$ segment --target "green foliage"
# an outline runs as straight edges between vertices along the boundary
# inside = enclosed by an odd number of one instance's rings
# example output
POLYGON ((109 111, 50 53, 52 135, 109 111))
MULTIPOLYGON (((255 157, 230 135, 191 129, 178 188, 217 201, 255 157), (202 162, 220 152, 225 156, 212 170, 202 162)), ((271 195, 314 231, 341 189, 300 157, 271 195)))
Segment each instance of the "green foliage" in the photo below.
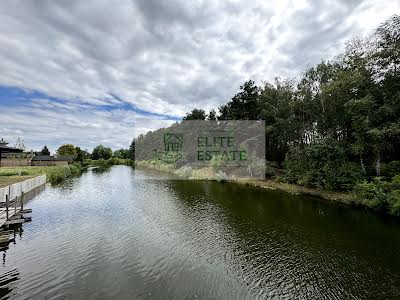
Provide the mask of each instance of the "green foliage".
POLYGON ((71 176, 79 175, 83 168, 81 164, 77 163, 73 164, 60 166, 50 166, 36 167, 32 166, 22 167, 12 167, 0 168, 0 176, 8 177, 11 176, 36 176, 46 174, 47 178, 47 181, 53 184, 58 183, 67 178, 71 176))
POLYGON ((125 159, 129 159, 130 157, 130 153, 129 149, 120 149, 115 151, 114 150, 113 156, 114 158, 125 159))
POLYGON ((217 120, 217 116, 215 111, 213 108, 209 113, 207 117, 207 120, 213 121, 217 120))
POLYGON ((363 205, 376 210, 382 210, 386 207, 389 200, 388 195, 385 191, 383 184, 378 178, 372 182, 364 181, 356 185, 354 191, 354 195, 357 202, 363 205))
POLYGON ((285 179, 289 182, 304 185, 317 187, 331 190, 338 189, 347 189, 360 178, 360 174, 350 164, 346 163, 345 151, 338 142, 330 138, 318 142, 304 147, 299 146, 291 148, 287 154, 284 164, 286 169, 285 179))
POLYGON ((82 169, 81 165, 77 164, 72 164, 70 165, 60 166, 56 166, 47 168, 46 173, 47 181, 53 184, 58 183, 69 177, 74 176, 80 174, 80 173, 82 169))
MULTIPOLYGON (((373 35, 364 39, 354 39, 348 43, 344 52, 333 61, 324 61, 306 70, 299 79, 277 79, 272 83, 265 82, 262 86, 257 86, 251 79, 240 86, 240 91, 225 104, 219 107, 218 120, 265 120, 266 129, 266 161, 275 161, 281 165, 284 161, 285 173, 278 179, 298 184, 334 190, 352 190, 356 184, 357 203, 399 215, 400 208, 398 188, 392 178, 400 173, 400 17, 395 15, 377 28, 373 35), (362 181, 369 177, 382 173, 388 181, 362 181)), ((138 138, 139 142, 146 140, 150 146, 152 140, 160 139, 165 130, 159 130, 138 138)), ((184 119, 206 119, 204 110, 198 109, 188 113, 184 119)), ((215 171, 221 167, 222 163, 216 156, 211 163, 215 171)), ((251 171, 263 167, 255 160, 250 167, 251 171)), ((273 175, 273 168, 266 163, 266 175, 273 175)), ((215 120, 215 113, 211 110, 208 119, 215 120)), ((192 177, 200 176, 198 170, 193 170, 192 177)), ((151 152, 151 147, 144 152, 151 152)))
POLYGON ((128 166, 133 165, 134 161, 130 159, 118 158, 113 157, 115 158, 110 158, 106 160, 101 158, 97 160, 87 159, 83 162, 83 165, 87 167, 88 166, 103 166, 122 165, 128 165, 128 166))
POLYGON ((185 120, 205 120, 206 118, 206 114, 204 110, 202 109, 193 109, 190 113, 186 113, 188 114, 182 119, 185 120))
POLYGON ((358 204, 368 207, 375 210, 388 212, 393 215, 400 216, 400 175, 395 175, 390 182, 385 181, 380 177, 376 177, 370 182, 364 181, 357 184, 354 190, 353 197, 353 201, 358 204))
POLYGON ((58 155, 63 156, 76 156, 77 154, 77 152, 75 146, 71 144, 65 144, 61 146, 56 151, 58 155))
POLYGON ((99 145, 95 147, 91 155, 91 157, 93 160, 97 160, 102 159, 107 160, 111 158, 113 153, 111 148, 105 147, 103 145, 99 145))
POLYGON ((265 161, 265 170, 264 168, 265 176, 267 177, 271 177, 275 175, 274 168, 276 167, 276 163, 269 161, 265 161))
POLYGON ((400 161, 391 161, 393 162, 389 162, 389 163, 382 166, 382 174, 385 176, 392 177, 398 174, 400 174, 400 161))
POLYGON ((50 152, 46 145, 45 145, 41 151, 40 150, 40 155, 49 156, 50 154, 50 152))
POLYGON ((397 216, 400 216, 400 190, 397 190, 391 193, 392 198, 390 208, 390 214, 397 216))
POLYGON ((135 159, 135 151, 136 139, 132 139, 128 152, 128 157, 126 157, 134 161, 135 159))
POLYGON ((25 176, 30 174, 26 171, 23 171, 15 169, 11 170, 5 169, 5 171, 0 172, 0 176, 8 177, 11 176, 25 176))
POLYGON ((248 171, 250 176, 256 176, 263 175, 263 173, 266 177, 270 177, 274 175, 274 173, 272 167, 272 163, 263 159, 258 158, 256 155, 250 155, 249 160, 248 171))
POLYGON ((249 80, 240 87, 241 91, 233 97, 231 101, 224 105, 219 108, 220 115, 219 120, 227 120, 231 119, 236 120, 254 120, 258 119, 259 115, 259 102, 258 98, 259 94, 259 88, 256 86, 254 81, 249 80))
POLYGON ((83 150, 79 147, 75 147, 76 152, 76 154, 77 152, 75 161, 82 163, 84 160, 90 157, 90 155, 87 150, 83 150))
POLYGON ((106 159, 106 164, 111 165, 132 165, 132 160, 123 158, 111 158, 107 160, 106 159))

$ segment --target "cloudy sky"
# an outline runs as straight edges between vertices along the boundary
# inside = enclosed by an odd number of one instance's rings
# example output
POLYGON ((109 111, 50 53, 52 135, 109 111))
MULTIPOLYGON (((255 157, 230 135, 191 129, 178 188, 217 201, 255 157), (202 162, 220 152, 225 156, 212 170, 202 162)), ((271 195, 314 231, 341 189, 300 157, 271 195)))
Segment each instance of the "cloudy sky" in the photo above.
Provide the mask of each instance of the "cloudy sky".
POLYGON ((40 149, 46 144, 53 150, 63 143, 73 143, 89 150, 100 143, 115 149, 128 146, 132 137, 179 120, 186 112, 196 107, 208 110, 228 101, 244 81, 252 79, 259 83, 263 80, 298 76, 306 67, 317 63, 323 58, 332 58, 342 50, 345 42, 352 37, 366 35, 391 15, 400 11, 400 0, 285 1, 281 1, 149 0, 63 0, 0 0, 0 136, 14 144, 19 135, 29 149, 40 149))

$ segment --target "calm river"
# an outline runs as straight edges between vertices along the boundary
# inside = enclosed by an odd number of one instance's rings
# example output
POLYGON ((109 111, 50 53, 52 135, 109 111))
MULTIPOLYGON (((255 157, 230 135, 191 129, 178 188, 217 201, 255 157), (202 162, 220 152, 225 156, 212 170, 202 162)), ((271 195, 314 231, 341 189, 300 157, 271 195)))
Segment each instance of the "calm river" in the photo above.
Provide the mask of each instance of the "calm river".
POLYGON ((321 201, 310 197, 300 197, 233 184, 202 181, 182 181, 160 180, 156 174, 123 166, 117 166, 105 171, 91 170, 81 176, 54 187, 49 186, 26 205, 33 209, 32 222, 23 224, 23 231, 2 255, 2 265, 0 269, 0 299, 254 299, 385 299, 400 295, 400 225, 392 220, 388 220, 368 212, 321 201))

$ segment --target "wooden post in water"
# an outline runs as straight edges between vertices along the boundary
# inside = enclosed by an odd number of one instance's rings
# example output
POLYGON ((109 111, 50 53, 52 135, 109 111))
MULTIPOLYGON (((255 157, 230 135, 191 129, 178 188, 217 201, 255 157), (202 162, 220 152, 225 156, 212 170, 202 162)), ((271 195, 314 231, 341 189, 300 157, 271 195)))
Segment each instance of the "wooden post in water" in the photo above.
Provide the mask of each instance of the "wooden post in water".
POLYGON ((10 220, 9 219, 9 195, 6 195, 6 221, 10 220))
POLYGON ((21 191, 21 206, 20 210, 23 211, 23 205, 24 197, 24 193, 25 192, 21 191))
POLYGON ((16 196, 14 203, 14 215, 18 214, 17 213, 17 208, 18 196, 16 196))

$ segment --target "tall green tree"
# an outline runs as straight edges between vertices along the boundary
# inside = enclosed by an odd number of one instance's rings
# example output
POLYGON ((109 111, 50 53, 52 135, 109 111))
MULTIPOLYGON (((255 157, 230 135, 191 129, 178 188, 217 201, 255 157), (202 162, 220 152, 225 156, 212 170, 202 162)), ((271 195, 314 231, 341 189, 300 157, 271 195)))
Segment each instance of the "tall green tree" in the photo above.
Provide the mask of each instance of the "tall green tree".
POLYGON ((293 103, 295 94, 292 80, 283 81, 277 78, 274 84, 266 82, 260 89, 259 101, 260 109, 259 118, 265 121, 266 129, 266 159, 281 162, 283 161, 291 143, 298 138, 299 132, 299 128, 295 121, 295 116, 293 110, 293 103))
POLYGON ((205 120, 206 118, 206 112, 202 109, 196 109, 198 108, 194 109, 183 118, 183 120, 205 120))
POLYGON ((111 148, 103 146, 104 145, 97 145, 93 150, 92 155, 91 153, 91 158, 94 160, 102 159, 106 160, 110 158, 111 158, 113 153, 111 148))
POLYGON ((76 153, 76 158, 75 160, 79 162, 83 162, 86 159, 90 158, 90 154, 87 150, 83 150, 79 147, 77 147, 79 146, 75 147, 76 152, 77 154, 76 153))
MULTIPOLYGON (((135 151, 136 151, 135 147, 136 143, 136 139, 132 139, 131 143, 128 150, 128 158, 134 160, 135 160, 135 151)), ((142 135, 141 135, 142 137, 144 136, 142 135)))
POLYGON ((259 117, 260 109, 258 101, 259 92, 259 88, 256 86, 254 81, 250 80, 243 84, 240 88, 241 91, 234 96, 231 101, 224 105, 219 108, 220 116, 220 120, 257 120, 259 117))
POLYGON ((131 157, 129 157, 129 151, 130 153, 129 149, 121 149, 114 151, 113 156, 115 158, 127 159, 131 157))
POLYGON ((217 115, 214 109, 212 109, 209 113, 207 117, 207 120, 213 121, 217 120, 217 115))
POLYGON ((77 152, 75 146, 71 144, 65 144, 61 146, 56 151, 58 155, 63 156, 76 156, 77 154, 77 152))
POLYGON ((50 152, 46 145, 45 145, 39 153, 40 155, 49 156, 50 154, 50 152))

